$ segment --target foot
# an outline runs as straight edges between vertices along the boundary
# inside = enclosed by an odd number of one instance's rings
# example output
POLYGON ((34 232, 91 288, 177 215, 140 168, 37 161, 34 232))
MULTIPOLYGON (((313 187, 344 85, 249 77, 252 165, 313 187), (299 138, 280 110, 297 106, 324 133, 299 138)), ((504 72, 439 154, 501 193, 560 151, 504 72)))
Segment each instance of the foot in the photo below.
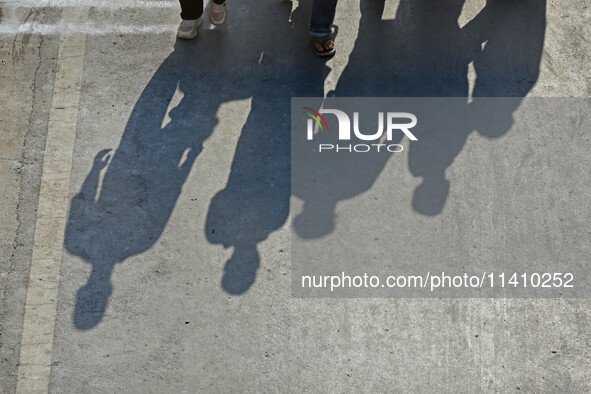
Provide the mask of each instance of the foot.
POLYGON ((209 13, 209 19, 211 23, 216 26, 221 26, 226 22, 228 13, 228 8, 226 2, 222 4, 217 4, 212 1, 209 13))
POLYGON ((317 55, 322 57, 327 56, 331 56, 335 54, 336 50, 333 39, 328 35, 320 37, 312 36, 311 38, 317 55))
POLYGON ((183 20, 179 26, 177 33, 177 37, 181 39, 192 39, 196 37, 198 32, 198 28, 199 28, 203 21, 202 17, 194 20, 183 20))

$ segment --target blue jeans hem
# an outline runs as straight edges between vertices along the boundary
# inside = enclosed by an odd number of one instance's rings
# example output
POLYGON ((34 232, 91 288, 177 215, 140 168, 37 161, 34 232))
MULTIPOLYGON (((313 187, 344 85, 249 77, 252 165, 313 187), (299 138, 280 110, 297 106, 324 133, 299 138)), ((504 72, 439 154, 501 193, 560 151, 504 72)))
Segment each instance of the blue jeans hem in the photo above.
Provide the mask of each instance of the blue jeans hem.
POLYGON ((311 28, 309 29, 309 33, 311 36, 322 37, 328 35, 332 33, 331 29, 316 29, 311 28))

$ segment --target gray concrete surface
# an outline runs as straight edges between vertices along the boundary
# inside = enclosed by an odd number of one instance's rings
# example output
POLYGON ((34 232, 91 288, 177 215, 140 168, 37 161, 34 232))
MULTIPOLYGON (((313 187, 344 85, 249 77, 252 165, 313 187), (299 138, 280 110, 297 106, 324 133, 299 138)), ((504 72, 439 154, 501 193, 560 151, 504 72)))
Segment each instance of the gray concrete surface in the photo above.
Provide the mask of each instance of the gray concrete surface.
MULTIPOLYGON (((53 87, 57 46, 57 37, 26 34, 2 35, 0 57, 5 60, 0 66, 0 151, 1 183, 0 224, 1 230, 0 241, 0 390, 5 393, 14 391, 19 360, 20 335, 23 321, 23 311, 36 215, 37 199, 49 109, 53 87)), ((11 13, 2 7, 2 25, 9 19, 26 20, 53 23, 59 20, 59 10, 44 10, 18 9, 11 13)))
MULTIPOLYGON (((447 11, 432 0, 433 11, 409 0, 387 2, 383 22, 377 2, 343 0, 338 7, 338 54, 327 62, 313 56, 305 33, 311 2, 234 2, 228 26, 212 30, 206 22, 195 42, 175 42, 175 30, 180 18, 174 1, 155 8, 140 2, 98 2, 91 9, 87 26, 59 26, 61 10, 68 2, 46 2, 47 7, 31 10, 31 3, 0 3, 0 57, 7 61, 0 65, 0 197, 0 391, 10 393, 16 390, 22 323, 47 122, 56 67, 59 32, 68 29, 86 32, 86 55, 70 188, 71 201, 64 243, 49 391, 54 393, 111 392, 147 393, 182 392, 585 392, 591 390, 589 316, 591 306, 588 300, 504 299, 292 299, 290 277, 289 105, 291 96, 322 96, 333 91, 347 95, 417 95, 409 81, 422 82, 422 95, 457 96, 458 85, 442 77, 457 64, 455 55, 463 43, 435 22, 447 11), (388 41, 382 33, 391 27, 415 39, 388 41)), ((488 95, 589 97, 591 90, 589 41, 591 12, 585 0, 526 1, 536 10, 522 25, 509 24, 511 5, 501 0, 489 3, 505 5, 509 19, 496 22, 507 29, 500 36, 501 46, 527 41, 528 23, 542 27, 541 38, 505 59, 491 59, 492 80, 488 95), (541 45, 537 65, 520 61, 530 58, 535 45, 541 45)), ((461 167, 489 166, 471 153, 481 137, 472 135, 449 170, 461 175, 461 167)), ((487 2, 468 0, 449 3, 463 8, 458 27, 465 27, 487 2)), ((466 67, 467 80, 461 94, 475 82, 478 64, 466 67)), ((482 186, 483 199, 492 191, 482 186)))

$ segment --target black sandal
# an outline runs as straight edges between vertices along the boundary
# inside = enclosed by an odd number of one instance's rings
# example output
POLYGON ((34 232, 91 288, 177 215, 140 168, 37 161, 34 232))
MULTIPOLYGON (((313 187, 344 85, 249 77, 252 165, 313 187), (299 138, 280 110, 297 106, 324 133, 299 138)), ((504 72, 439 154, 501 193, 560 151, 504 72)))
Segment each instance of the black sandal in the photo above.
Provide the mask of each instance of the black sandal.
POLYGON ((336 52, 336 48, 334 45, 334 41, 329 34, 321 37, 315 36, 311 36, 311 40, 317 55, 322 57, 333 56, 336 52), (328 50, 327 45, 330 42, 333 42, 333 48, 328 50), (317 47, 317 43, 318 44, 323 47, 323 51, 319 51, 317 47))

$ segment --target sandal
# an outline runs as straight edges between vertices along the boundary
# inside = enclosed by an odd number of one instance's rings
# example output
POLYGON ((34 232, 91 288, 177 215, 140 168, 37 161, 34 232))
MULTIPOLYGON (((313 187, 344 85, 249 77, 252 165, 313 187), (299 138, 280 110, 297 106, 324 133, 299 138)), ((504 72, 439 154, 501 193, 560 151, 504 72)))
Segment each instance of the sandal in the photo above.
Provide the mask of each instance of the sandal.
POLYGON ((311 40, 317 55, 323 57, 332 56, 336 53, 336 49, 334 46, 334 42, 330 35, 320 36, 322 37, 315 36, 311 36, 311 40), (332 50, 328 48, 328 44, 332 42, 333 44, 332 50), (323 50, 319 52, 317 45, 322 46, 323 50))

